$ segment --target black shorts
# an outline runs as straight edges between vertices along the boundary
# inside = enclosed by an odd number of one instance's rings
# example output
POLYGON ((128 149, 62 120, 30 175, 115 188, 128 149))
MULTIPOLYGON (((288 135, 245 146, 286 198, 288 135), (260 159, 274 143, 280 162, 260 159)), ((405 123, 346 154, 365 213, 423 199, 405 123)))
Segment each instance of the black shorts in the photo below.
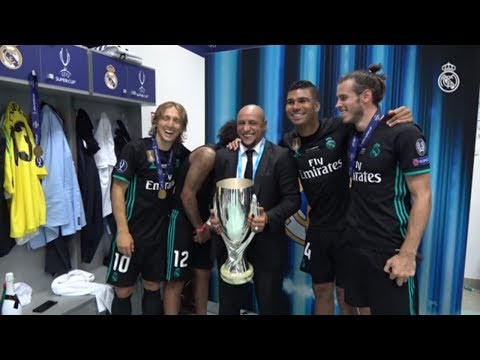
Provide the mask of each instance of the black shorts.
POLYGON ((212 267, 213 263, 211 259, 211 241, 201 244, 195 243, 193 240, 195 230, 185 215, 177 210, 173 210, 170 218, 168 234, 166 244, 166 280, 171 281, 180 280, 184 281, 191 278, 191 268, 208 269, 212 267))
POLYGON ((197 243, 193 241, 192 256, 192 267, 198 269, 209 270, 213 267, 212 252, 212 243, 211 239, 206 242, 202 244, 197 243))
POLYGON ((112 252, 107 273, 107 282, 115 286, 124 287, 134 286, 140 274, 143 280, 155 282, 160 282, 165 280, 165 256, 162 244, 157 244, 144 247, 136 247, 130 258, 118 252, 116 245, 116 236, 114 242, 115 251, 112 252))
POLYGON ((165 265, 166 261, 165 250, 165 241, 168 222, 166 218, 159 221, 162 221, 160 230, 153 242, 147 245, 142 245, 141 241, 134 241, 134 252, 130 258, 118 252, 117 245, 117 234, 112 241, 112 249, 106 279, 107 283, 120 287, 125 287, 134 286, 140 274, 143 280, 155 282, 160 282, 165 280, 165 265))
POLYGON ((346 249, 345 255, 348 260, 349 265, 346 276, 345 287, 345 301, 352 306, 365 307, 370 307, 372 314, 379 315, 413 315, 418 314, 418 299, 417 280, 416 276, 409 278, 407 283, 400 286, 397 285, 395 280, 391 280, 388 273, 384 272, 384 267, 388 259, 396 254, 395 250, 389 251, 381 251, 348 246, 346 249))
POLYGON ((301 271, 308 273, 312 276, 312 283, 317 284, 335 282, 338 286, 343 287, 342 270, 341 272, 342 262, 342 249, 343 251, 341 232, 335 231, 323 231, 314 227, 309 227, 307 231, 303 257, 300 267, 301 271))

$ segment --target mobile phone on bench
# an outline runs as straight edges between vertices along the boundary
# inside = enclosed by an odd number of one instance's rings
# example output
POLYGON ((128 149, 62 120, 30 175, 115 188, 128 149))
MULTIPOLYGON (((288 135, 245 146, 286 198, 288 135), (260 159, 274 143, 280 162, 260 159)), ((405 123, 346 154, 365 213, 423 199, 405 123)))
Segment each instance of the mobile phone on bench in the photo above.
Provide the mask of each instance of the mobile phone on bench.
POLYGON ((49 300, 47 301, 46 301, 34 309, 33 308, 32 312, 37 313, 42 313, 44 312, 56 304, 57 304, 57 301, 49 300))

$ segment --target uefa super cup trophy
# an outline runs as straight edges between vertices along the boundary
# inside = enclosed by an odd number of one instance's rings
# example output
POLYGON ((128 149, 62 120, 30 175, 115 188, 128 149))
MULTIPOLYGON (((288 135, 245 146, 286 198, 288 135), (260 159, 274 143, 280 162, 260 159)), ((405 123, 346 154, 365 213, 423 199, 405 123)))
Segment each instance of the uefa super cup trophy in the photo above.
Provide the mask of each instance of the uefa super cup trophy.
POLYGON ((247 247, 256 234, 251 230, 248 221, 248 216, 251 214, 258 217, 258 205, 256 196, 253 192, 254 181, 240 178, 227 178, 216 183, 216 192, 214 200, 214 211, 215 217, 219 220, 223 230, 221 234, 228 252, 228 260, 221 266, 220 273, 221 277, 225 282, 235 285, 244 284, 253 278, 253 266, 245 261, 244 257, 244 253, 247 247))

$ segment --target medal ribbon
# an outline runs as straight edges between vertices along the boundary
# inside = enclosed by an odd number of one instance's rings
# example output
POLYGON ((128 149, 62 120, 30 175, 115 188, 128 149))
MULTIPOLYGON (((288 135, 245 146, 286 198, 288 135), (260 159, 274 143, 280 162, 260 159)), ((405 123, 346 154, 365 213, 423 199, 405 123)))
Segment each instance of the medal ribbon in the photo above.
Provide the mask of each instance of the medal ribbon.
POLYGON ((166 173, 163 172, 160 156, 159 149, 155 137, 151 137, 151 142, 153 151, 155 155, 155 161, 157 169, 157 175, 160 186, 160 189, 165 189, 165 179, 168 175, 172 173, 172 167, 173 149, 174 148, 170 149, 169 158, 167 165, 166 173))
POLYGON ((36 72, 32 71, 29 76, 29 81, 31 92, 31 116, 32 128, 34 136, 36 146, 40 146, 41 136, 41 121, 39 113, 39 105, 38 86, 38 82, 36 72))
MULTIPOLYGON (((263 138, 262 141, 257 158, 254 165, 252 175, 252 179, 255 179, 256 172, 260 161, 263 154, 266 142, 265 138, 263 138)), ((237 178, 243 178, 244 171, 242 167, 242 155, 240 149, 238 149, 237 173, 237 178)))
POLYGON ((383 117, 383 116, 378 109, 370 121, 368 126, 364 133, 361 135, 356 131, 351 137, 349 146, 348 151, 349 173, 350 177, 352 177, 355 166, 356 161, 358 157, 360 150, 366 146, 368 142, 371 138, 376 128, 379 124, 383 117))

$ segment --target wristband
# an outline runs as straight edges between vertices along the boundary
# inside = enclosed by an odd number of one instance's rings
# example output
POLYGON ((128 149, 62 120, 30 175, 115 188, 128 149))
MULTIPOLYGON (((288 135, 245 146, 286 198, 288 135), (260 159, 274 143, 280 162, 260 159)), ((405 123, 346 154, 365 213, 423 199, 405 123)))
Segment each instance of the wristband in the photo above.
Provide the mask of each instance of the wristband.
POLYGON ((207 228, 207 224, 205 223, 203 223, 203 224, 195 229, 196 233, 200 233, 204 232, 207 228))

